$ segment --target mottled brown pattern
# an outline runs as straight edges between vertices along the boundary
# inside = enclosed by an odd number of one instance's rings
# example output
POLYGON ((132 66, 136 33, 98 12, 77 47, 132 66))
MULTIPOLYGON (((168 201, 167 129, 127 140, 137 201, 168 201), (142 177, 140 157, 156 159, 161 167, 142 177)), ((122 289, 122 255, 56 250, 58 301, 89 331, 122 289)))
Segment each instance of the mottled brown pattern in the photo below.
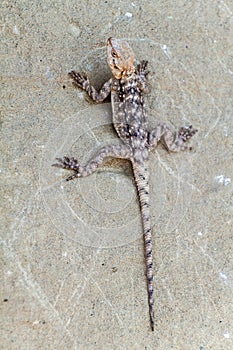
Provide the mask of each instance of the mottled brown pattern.
POLYGON ((104 84, 101 90, 98 93, 91 85, 87 76, 73 71, 69 73, 75 84, 79 87, 85 90, 92 99, 97 102, 102 102, 111 92, 111 97, 113 113, 113 124, 119 136, 124 143, 123 145, 112 145, 102 148, 93 159, 91 159, 86 166, 80 166, 76 159, 66 157, 57 159, 59 163, 53 164, 64 169, 73 170, 74 172, 67 180, 90 175, 98 168, 107 157, 115 157, 129 159, 132 164, 140 202, 145 250, 146 268, 150 321, 152 332, 154 329, 154 311, 153 280, 152 239, 149 206, 149 177, 148 164, 149 152, 161 141, 168 151, 176 152, 185 150, 189 147, 184 143, 197 132, 192 126, 180 128, 178 132, 172 132, 169 125, 165 123, 159 123, 155 129, 149 131, 146 119, 146 112, 144 106, 143 93, 148 92, 147 75, 147 61, 143 61, 135 68, 135 57, 131 48, 127 42, 113 38, 109 38, 107 42, 107 60, 114 77, 104 84))

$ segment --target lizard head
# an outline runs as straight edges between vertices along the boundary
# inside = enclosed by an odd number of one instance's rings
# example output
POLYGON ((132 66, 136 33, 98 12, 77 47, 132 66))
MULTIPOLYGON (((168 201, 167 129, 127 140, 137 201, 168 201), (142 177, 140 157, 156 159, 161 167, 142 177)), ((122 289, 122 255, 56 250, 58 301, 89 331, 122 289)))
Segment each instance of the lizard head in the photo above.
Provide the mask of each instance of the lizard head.
POLYGON ((135 71, 134 63, 135 61, 135 57, 134 53, 129 45, 126 41, 120 40, 119 39, 109 38, 107 42, 107 60, 110 67, 115 78, 118 79, 129 76, 135 71))

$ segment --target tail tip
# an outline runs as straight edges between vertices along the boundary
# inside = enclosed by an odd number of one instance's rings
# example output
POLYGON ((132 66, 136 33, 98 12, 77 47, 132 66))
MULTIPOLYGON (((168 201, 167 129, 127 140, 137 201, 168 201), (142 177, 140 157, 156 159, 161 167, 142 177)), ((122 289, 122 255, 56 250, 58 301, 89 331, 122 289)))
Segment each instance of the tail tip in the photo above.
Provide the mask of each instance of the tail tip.
POLYGON ((150 317, 150 321, 152 333, 154 330, 154 314, 151 314, 150 317))

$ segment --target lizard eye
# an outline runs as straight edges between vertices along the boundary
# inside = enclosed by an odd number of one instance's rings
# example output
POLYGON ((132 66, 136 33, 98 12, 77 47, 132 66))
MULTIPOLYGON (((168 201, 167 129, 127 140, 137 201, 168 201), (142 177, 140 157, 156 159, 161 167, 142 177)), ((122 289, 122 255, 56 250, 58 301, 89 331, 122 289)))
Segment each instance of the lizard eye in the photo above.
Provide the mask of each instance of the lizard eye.
POLYGON ((114 51, 112 51, 112 57, 116 58, 117 56, 116 52, 114 51))

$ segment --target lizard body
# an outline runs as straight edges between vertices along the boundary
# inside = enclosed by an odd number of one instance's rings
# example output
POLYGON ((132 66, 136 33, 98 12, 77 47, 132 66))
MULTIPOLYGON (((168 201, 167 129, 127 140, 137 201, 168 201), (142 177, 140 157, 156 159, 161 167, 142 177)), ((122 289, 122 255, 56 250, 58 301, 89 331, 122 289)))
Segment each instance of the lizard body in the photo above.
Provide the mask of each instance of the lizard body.
POLYGON ((111 145, 101 148, 95 157, 88 162, 85 166, 81 166, 76 159, 66 157, 57 159, 59 163, 53 165, 75 172, 66 180, 87 176, 94 172, 102 163, 108 157, 115 157, 129 159, 132 164, 134 176, 139 196, 143 228, 145 251, 147 283, 149 311, 152 332, 154 329, 154 309, 153 280, 152 241, 149 206, 149 173, 148 168, 149 152, 161 141, 168 150, 173 152, 182 151, 188 148, 185 142, 197 132, 192 126, 180 128, 178 132, 172 132, 169 126, 165 123, 159 123, 157 127, 150 131, 147 126, 146 113, 144 106, 143 93, 148 92, 147 73, 147 61, 143 61, 135 68, 135 56, 129 44, 125 41, 112 38, 109 38, 107 42, 107 60, 114 76, 103 85, 102 89, 98 92, 91 85, 87 76, 73 71, 68 74, 77 86, 85 90, 92 99, 97 102, 102 102, 111 92, 111 98, 113 114, 113 123, 117 133, 123 142, 123 145, 111 145))

